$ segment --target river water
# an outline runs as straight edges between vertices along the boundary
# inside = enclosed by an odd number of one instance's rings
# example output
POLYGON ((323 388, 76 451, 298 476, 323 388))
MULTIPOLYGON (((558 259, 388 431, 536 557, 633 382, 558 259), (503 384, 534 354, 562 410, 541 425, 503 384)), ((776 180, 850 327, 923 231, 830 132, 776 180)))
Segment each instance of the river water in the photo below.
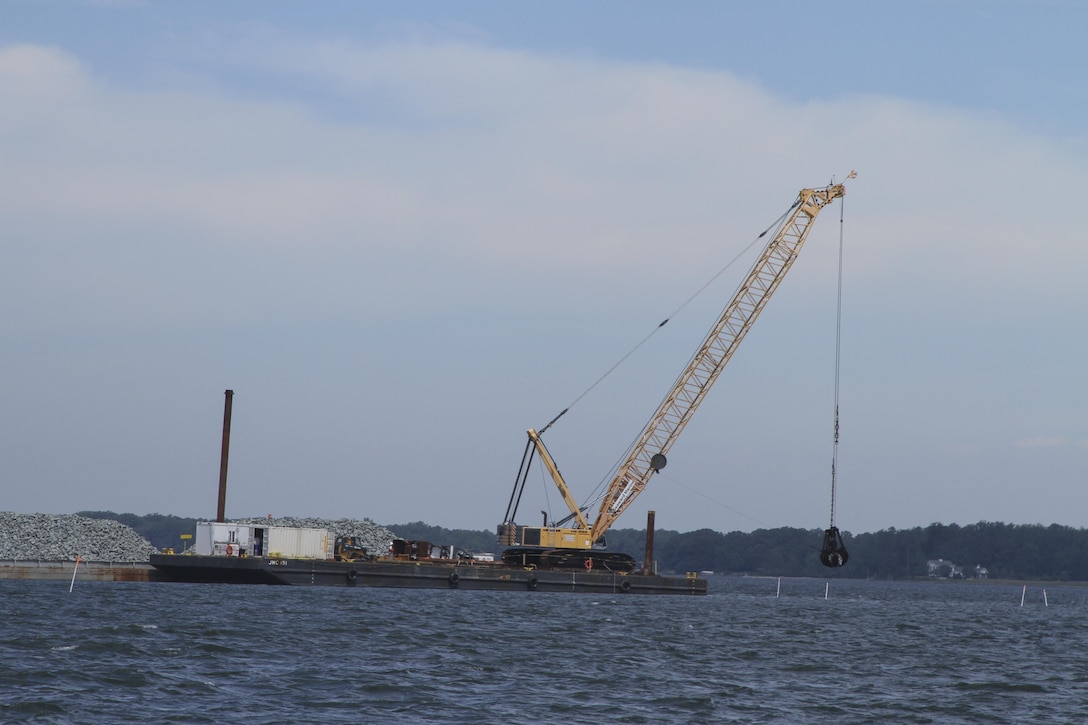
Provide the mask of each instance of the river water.
POLYGON ((956 723, 1088 723, 1088 588, 1066 587, 1028 588, 1015 585, 935 582, 904 583, 712 577, 707 597, 473 592, 94 582, 46 582, 0 581, 0 722, 87 723, 956 723))

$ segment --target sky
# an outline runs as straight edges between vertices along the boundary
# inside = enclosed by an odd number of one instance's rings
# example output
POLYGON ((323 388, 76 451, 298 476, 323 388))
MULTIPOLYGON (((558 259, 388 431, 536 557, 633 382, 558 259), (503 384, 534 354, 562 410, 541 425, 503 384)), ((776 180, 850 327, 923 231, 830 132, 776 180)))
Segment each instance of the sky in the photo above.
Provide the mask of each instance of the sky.
MULTIPOLYGON (((600 490, 730 298, 762 244, 751 244, 806 189, 845 181, 847 196, 821 213, 798 260, 669 454, 669 464, 615 525, 640 529, 653 509, 658 529, 736 531, 781 527, 826 528, 831 518, 831 461, 836 458, 834 524, 851 533, 979 521, 1088 527, 1087 246, 1080 215, 1088 185, 1087 5, 1073 0, 920 0, 914 3, 688 2, 186 2, 0 0, 0 511, 61 513, 94 510, 215 518, 225 390, 234 390, 226 516, 307 516, 491 530, 504 516, 530 429, 569 409, 544 438, 579 503, 600 490), (833 447, 837 376, 840 438, 833 447)), ((517 521, 563 517, 565 506, 545 473, 532 467, 517 521)))

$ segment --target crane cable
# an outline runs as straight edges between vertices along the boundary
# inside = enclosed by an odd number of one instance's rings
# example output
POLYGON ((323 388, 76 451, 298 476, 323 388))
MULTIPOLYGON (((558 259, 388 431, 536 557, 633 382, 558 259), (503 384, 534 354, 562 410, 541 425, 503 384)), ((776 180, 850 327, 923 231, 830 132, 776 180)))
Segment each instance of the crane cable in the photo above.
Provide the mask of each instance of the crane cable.
POLYGON ((835 528, 836 480, 837 461, 840 432, 839 409, 841 342, 842 312, 843 260, 843 247, 844 207, 843 200, 840 198, 840 237, 839 242, 836 320, 834 378, 834 422, 833 449, 831 469, 830 527, 835 528))
MULTIPOLYGON (((834 429, 831 471, 830 521, 829 528, 825 530, 819 558, 822 564, 829 568, 837 568, 846 565, 849 556, 840 532, 835 525, 836 477, 838 447, 840 435, 839 414, 839 404, 842 304, 844 203, 840 197, 840 231, 838 265, 834 386, 834 429)), ((855 177, 852 171, 849 178, 855 177)))
POLYGON ((538 434, 543 434, 575 405, 579 402, 630 357, 673 318, 701 294, 723 274, 747 254, 752 247, 770 231, 778 228, 786 218, 800 202, 796 200, 780 217, 757 236, 742 250, 692 294, 648 334, 609 368, 602 375, 544 426, 540 428, 538 434))

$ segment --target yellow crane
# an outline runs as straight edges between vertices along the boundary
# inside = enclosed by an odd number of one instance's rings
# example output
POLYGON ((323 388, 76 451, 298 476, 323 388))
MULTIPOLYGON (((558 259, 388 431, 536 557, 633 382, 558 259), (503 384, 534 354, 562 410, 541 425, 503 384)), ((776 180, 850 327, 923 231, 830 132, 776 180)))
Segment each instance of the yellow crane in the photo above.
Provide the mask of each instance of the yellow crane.
MULTIPOLYGON (((522 467, 503 522, 498 528, 499 545, 516 547, 503 556, 508 560, 541 565, 562 565, 582 560, 617 519, 647 486, 654 473, 661 471, 667 463, 667 454, 797 257, 817 216, 824 207, 846 194, 843 184, 833 184, 823 188, 802 189, 753 267, 643 431, 604 493, 595 521, 589 523, 536 430, 530 429, 522 467), (570 511, 573 526, 549 525, 546 518, 542 527, 517 526, 513 519, 523 489, 529 463, 534 453, 540 456, 570 511)), ((634 562, 626 563, 617 558, 607 563, 611 567, 630 568, 634 562)), ((585 558, 586 565, 592 567, 592 558, 585 558)))

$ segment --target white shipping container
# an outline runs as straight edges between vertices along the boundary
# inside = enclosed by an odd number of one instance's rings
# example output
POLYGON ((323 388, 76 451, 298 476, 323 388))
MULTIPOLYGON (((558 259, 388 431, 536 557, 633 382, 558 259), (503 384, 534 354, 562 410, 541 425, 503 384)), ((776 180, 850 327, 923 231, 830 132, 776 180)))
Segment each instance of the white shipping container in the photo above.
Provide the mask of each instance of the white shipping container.
POLYGON ((326 559, 331 557, 331 542, 328 530, 324 529, 295 528, 290 527, 268 527, 266 536, 265 549, 270 557, 326 559))
POLYGON ((304 558, 327 559, 332 557, 332 541, 327 529, 276 527, 234 523, 198 522, 196 526, 196 540, 192 552, 198 555, 233 556, 268 556, 288 558, 304 558), (260 552, 255 548, 260 544, 260 552))
POLYGON ((251 527, 241 524, 213 522, 198 522, 196 526, 196 539, 193 550, 196 555, 239 556, 241 551, 250 549, 251 527))

